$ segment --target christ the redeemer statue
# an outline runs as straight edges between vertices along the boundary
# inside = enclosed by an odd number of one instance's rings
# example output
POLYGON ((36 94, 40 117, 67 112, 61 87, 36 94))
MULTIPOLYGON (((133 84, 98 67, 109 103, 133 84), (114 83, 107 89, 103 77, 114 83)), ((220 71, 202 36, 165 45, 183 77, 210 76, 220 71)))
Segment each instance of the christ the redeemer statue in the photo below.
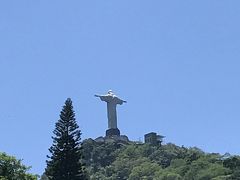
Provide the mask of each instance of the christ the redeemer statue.
POLYGON ((118 104, 121 105, 124 103, 126 103, 126 101, 122 100, 115 95, 111 90, 109 90, 107 95, 96 95, 94 96, 98 97, 103 101, 107 102, 107 107, 108 125, 108 129, 106 134, 108 135, 120 135, 120 132, 117 127, 117 114, 116 107, 118 104), (109 133, 110 131, 110 134, 109 133))

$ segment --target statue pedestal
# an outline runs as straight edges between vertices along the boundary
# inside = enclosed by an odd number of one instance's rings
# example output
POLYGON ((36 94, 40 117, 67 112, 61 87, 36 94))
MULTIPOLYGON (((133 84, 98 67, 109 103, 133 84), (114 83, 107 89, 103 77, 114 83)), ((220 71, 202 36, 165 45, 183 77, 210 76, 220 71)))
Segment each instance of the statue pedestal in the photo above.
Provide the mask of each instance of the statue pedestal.
POLYGON ((106 130, 106 135, 107 137, 116 136, 120 136, 120 130, 118 128, 114 129, 113 128, 111 129, 106 130))

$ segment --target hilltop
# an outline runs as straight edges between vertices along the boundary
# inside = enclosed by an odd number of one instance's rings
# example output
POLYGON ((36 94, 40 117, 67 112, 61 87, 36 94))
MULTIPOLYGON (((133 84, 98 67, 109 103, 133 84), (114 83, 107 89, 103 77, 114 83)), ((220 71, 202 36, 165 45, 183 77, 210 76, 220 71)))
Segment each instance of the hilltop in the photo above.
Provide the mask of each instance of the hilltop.
POLYGON ((126 180, 124 179, 135 180, 143 179, 150 180, 221 180, 240 179, 240 156, 231 156, 228 154, 223 155, 216 153, 207 153, 198 148, 194 147, 192 148, 180 147, 174 144, 170 143, 163 145, 154 145, 143 143, 130 142, 128 143, 123 143, 119 141, 97 142, 91 139, 83 140, 83 154, 86 167, 89 173, 90 179, 95 180, 115 180, 117 179, 126 180))

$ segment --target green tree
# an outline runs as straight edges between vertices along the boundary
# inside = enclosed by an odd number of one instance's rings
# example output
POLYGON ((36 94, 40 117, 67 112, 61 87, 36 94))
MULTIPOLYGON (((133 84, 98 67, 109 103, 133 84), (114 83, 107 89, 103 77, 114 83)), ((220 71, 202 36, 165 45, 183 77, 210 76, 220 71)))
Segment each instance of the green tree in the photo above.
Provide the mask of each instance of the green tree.
POLYGON ((224 168, 225 167, 226 167, 232 170, 239 169, 240 169, 240 157, 236 156, 234 156, 229 158, 228 158, 223 161, 224 168))
POLYGON ((224 165, 217 163, 211 163, 212 159, 208 156, 204 156, 206 157, 202 157, 191 163, 189 171, 185 174, 184 179, 189 180, 195 179, 196 180, 209 180, 213 178, 217 178, 219 176, 225 176, 229 174, 230 172, 230 170, 222 166, 224 165))
POLYGON ((40 180, 49 180, 47 177, 45 173, 41 175, 40 180))
POLYGON ((222 165, 218 164, 209 164, 208 168, 205 168, 199 171, 198 176, 197 174, 196 179, 202 180, 206 180, 209 179, 209 180, 213 178, 221 178, 218 176, 223 176, 221 177, 228 175, 230 172, 230 170, 223 167, 222 165))
POLYGON ((133 142, 120 146, 119 145, 118 141, 112 142, 95 142, 92 138, 84 141, 84 155, 86 164, 90 174, 91 179, 96 180, 100 179, 109 180, 114 180, 118 179, 125 180, 129 179, 150 180, 225 180, 240 180, 240 165, 239 156, 234 156, 234 158, 230 156, 226 157, 216 153, 206 153, 196 147, 190 148, 180 147, 170 143, 159 147, 152 146, 148 144, 137 144, 133 142))
POLYGON ((144 179, 149 180, 153 180, 154 176, 154 175, 157 171, 161 171, 162 169, 157 163, 153 163, 149 161, 149 160, 145 158, 145 159, 142 163, 137 166, 135 166, 132 170, 130 175, 129 176, 129 180, 142 180, 144 179))
POLYGON ((173 172, 170 172, 166 170, 164 171, 159 171, 155 173, 155 177, 154 180, 183 180, 183 179, 180 175, 173 172))
POLYGON ((240 157, 238 156, 230 156, 230 157, 224 160, 223 163, 224 167, 231 169, 232 173, 231 178, 230 176, 229 180, 240 180, 240 157))
POLYGON ((53 145, 52 145, 49 150, 52 156, 48 156, 46 172, 47 177, 51 180, 82 180, 87 179, 84 167, 82 161, 82 150, 80 140, 81 133, 75 119, 75 114, 73 108, 72 102, 69 97, 66 101, 60 114, 60 118, 56 124, 53 132, 56 137, 52 137, 53 141, 53 145))
POLYGON ((0 180, 37 180, 37 176, 26 172, 31 168, 22 164, 21 160, 17 160, 15 157, 7 155, 6 153, 0 153, 0 180))

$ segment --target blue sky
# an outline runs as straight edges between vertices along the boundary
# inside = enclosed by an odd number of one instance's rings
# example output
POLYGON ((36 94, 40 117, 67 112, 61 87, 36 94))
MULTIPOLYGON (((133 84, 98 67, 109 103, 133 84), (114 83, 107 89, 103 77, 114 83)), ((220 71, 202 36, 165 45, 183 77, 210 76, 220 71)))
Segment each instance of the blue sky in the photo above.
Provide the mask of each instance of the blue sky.
POLYGON ((128 135, 131 140, 143 139, 144 134, 153 131, 166 136, 165 143, 170 142, 188 147, 196 146, 208 152, 240 154, 239 136, 240 116, 240 27, 239 23, 240 15, 240 4, 239 0, 225 1, 214 0, 190 1, 162 1, 158 0, 148 1, 134 0, 108 1, 41 1, 0 1, 0 79, 1 85, 0 92, 0 150, 24 160, 25 164, 32 166, 32 172, 41 174, 45 167, 46 156, 52 143, 52 132, 65 100, 69 97, 73 100, 77 120, 82 132, 82 138, 94 138, 104 135, 107 127, 106 105, 93 96, 95 93, 104 94, 110 89, 129 103, 118 107, 118 124, 122 134, 128 135))

